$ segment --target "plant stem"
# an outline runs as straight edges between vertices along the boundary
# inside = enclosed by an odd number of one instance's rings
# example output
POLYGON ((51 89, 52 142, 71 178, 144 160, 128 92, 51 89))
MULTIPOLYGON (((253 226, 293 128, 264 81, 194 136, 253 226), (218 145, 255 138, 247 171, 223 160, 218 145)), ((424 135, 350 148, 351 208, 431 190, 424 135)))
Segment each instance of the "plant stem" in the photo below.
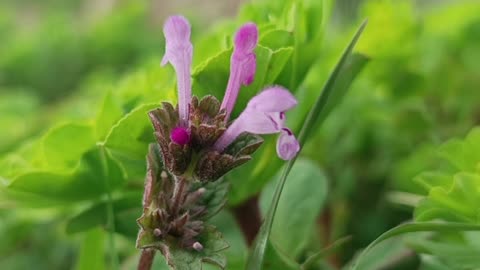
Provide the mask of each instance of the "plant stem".
POLYGON ((119 269, 119 265, 116 247, 115 242, 115 226, 113 201, 112 197, 110 184, 108 176, 109 176, 109 173, 105 148, 101 147, 101 159, 103 171, 103 176, 104 182, 107 198, 107 229, 109 233, 109 253, 111 261, 111 266, 113 270, 119 269))
POLYGON ((107 225, 109 233, 109 245, 111 260, 111 265, 113 270, 119 269, 119 265, 115 242, 115 226, 114 215, 114 211, 111 193, 109 190, 107 193, 107 201, 108 199, 107 206, 107 225))
POLYGON ((248 246, 251 246, 260 228, 262 221, 259 207, 258 202, 258 195, 255 195, 238 206, 232 209, 234 216, 241 229, 248 246))
POLYGON ((153 249, 143 249, 141 254, 137 270, 150 270, 153 264, 155 254, 155 250, 153 249))

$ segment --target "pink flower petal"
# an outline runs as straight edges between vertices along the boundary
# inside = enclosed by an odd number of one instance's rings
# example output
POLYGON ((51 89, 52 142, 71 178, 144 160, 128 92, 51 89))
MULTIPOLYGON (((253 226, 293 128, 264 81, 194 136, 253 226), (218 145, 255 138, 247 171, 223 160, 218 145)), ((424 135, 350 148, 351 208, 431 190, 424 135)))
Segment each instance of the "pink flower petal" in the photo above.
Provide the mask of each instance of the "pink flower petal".
POLYGON ((181 125, 186 126, 188 119, 189 107, 189 103, 191 99, 191 74, 192 54, 193 48, 190 39, 190 25, 186 19, 182 16, 171 16, 166 21, 164 27, 164 33, 166 41, 165 55, 164 56, 161 63, 163 65, 170 62, 173 66, 177 75, 178 101, 180 121, 181 125))
POLYGON ((297 101, 295 97, 286 89, 282 87, 278 86, 273 86, 264 90, 250 100, 247 106, 247 110, 252 110, 266 112, 283 112, 287 111, 291 109, 297 105, 297 101))
POLYGON ((230 61, 230 74, 225 95, 220 108, 226 110, 227 114, 226 121, 234 107, 241 86, 251 84, 254 80, 256 69, 256 57, 254 50, 258 42, 258 29, 256 25, 252 23, 247 23, 240 28, 236 34, 234 42, 234 49, 230 61))
POLYGON ((257 45, 258 41, 258 28, 256 24, 250 22, 245 24, 237 31, 234 42, 235 42, 235 54, 245 54, 243 55, 250 54, 254 50, 257 45))
POLYGON ((280 158, 284 160, 290 160, 294 158, 297 154, 299 152, 300 148, 299 142, 298 142, 293 134, 289 129, 285 128, 283 129, 282 129, 281 133, 277 141, 277 153, 280 158))

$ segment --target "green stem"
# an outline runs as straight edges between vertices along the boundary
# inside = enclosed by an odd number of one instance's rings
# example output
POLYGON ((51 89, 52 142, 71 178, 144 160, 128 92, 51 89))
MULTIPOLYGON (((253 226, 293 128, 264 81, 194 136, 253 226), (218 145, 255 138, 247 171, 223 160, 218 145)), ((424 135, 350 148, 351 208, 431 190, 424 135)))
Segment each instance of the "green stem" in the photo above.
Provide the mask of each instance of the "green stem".
POLYGON ((111 266, 113 270, 115 270, 119 269, 119 263, 118 258, 115 241, 115 228, 114 213, 113 202, 110 190, 108 188, 107 197, 107 225, 109 232, 109 246, 111 261, 111 266))
POLYGON ((108 166, 106 158, 106 154, 105 149, 101 146, 101 158, 103 170, 103 176, 107 197, 107 229, 109 233, 109 238, 108 243, 111 262, 111 270, 115 270, 119 269, 119 265, 118 256, 115 243, 115 228, 114 211, 113 202, 110 185, 108 178, 109 173, 108 172, 108 166))

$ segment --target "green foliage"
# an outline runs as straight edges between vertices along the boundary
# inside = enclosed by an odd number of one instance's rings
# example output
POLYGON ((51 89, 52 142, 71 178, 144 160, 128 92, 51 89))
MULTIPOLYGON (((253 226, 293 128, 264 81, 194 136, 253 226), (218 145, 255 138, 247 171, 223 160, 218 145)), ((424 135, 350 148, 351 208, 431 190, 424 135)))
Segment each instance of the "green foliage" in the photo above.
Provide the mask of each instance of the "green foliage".
MULTIPOLYGON (((250 98, 267 85, 278 84, 289 88, 299 100, 299 106, 287 115, 289 125, 297 134, 311 110, 318 123, 301 136, 304 145, 301 157, 292 169, 279 200, 270 238, 265 244, 263 269, 349 269, 355 254, 361 254, 358 269, 378 269, 392 265, 398 269, 472 269, 478 266, 479 232, 466 232, 461 229, 477 229, 480 217, 479 170, 480 130, 471 128, 479 123, 479 86, 480 5, 466 1, 444 4, 386 0, 344 1, 262 1, 242 4, 237 18, 214 22, 208 30, 198 18, 192 18, 194 53, 193 93, 198 96, 213 94, 221 100, 227 83, 233 32, 247 20, 260 24, 260 45, 257 49, 257 75, 253 84, 242 88, 233 117, 241 112, 250 98), (357 25, 356 18, 368 17, 369 24, 356 47, 359 53, 351 55, 340 72, 340 79, 332 86, 329 76, 357 25), (408 203, 397 205, 390 192, 407 195, 408 203), (321 111, 312 110, 319 93, 330 97, 322 101, 321 111), (352 18, 339 18, 343 2, 352 18), (413 209, 415 222, 388 230, 411 218, 413 209), (328 85, 332 92, 321 91, 321 85, 328 85), (337 241, 346 235, 352 236, 348 242, 337 241), (357 252, 378 237, 363 253, 357 252), (394 264, 401 257, 404 264, 394 264)), ((142 211, 141 200, 148 144, 153 141, 152 130, 146 112, 166 100, 175 103, 176 87, 172 68, 159 68, 162 51, 161 17, 153 6, 132 1, 117 1, 110 11, 93 9, 83 1, 46 0, 32 8, 30 1, 9 1, 0 3, 0 123, 2 127, 0 140, 0 269, 26 269, 33 265, 38 269, 107 269, 113 256, 107 233, 113 233, 122 269, 133 269, 139 256, 133 244, 138 230, 135 220, 142 211)), ((223 183, 231 183, 227 208, 211 220, 224 237, 208 247, 225 248, 224 240, 231 245, 225 252, 228 270, 245 269, 249 250, 230 210, 259 195, 265 215, 285 164, 275 154, 275 136, 265 136, 265 142, 249 163, 229 173, 223 183)), ((208 198, 216 213, 224 203, 224 189, 208 198)), ((177 252, 175 258, 183 263, 187 256, 193 269, 201 263, 201 258, 177 252)), ((156 256, 155 269, 165 269, 161 256, 156 256)), ((212 258, 223 266, 225 258, 212 258)), ((205 5, 213 15, 214 5, 205 5)), ((200 4, 198 14, 205 13, 200 4)))

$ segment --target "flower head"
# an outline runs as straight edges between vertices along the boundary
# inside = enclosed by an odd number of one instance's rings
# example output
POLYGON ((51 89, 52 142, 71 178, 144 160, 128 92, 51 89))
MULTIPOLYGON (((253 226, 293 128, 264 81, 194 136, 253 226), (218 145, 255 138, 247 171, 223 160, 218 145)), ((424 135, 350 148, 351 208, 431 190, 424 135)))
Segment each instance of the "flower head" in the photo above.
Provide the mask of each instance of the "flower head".
POLYGON ((222 104, 214 96, 207 96, 200 99, 191 96, 191 79, 192 45, 190 41, 190 26, 187 20, 181 16, 172 16, 165 22, 164 31, 166 42, 165 55, 161 64, 171 63, 177 75, 178 91, 178 104, 177 108, 168 103, 163 103, 163 108, 150 112, 150 116, 155 127, 157 140, 163 156, 163 162, 170 172, 176 175, 183 175, 187 173, 193 173, 193 177, 202 181, 211 181, 217 179, 227 172, 249 160, 251 155, 262 143, 262 139, 255 134, 280 134, 277 144, 277 152, 280 158, 285 160, 292 159, 298 152, 300 147, 291 130, 285 126, 286 112, 296 106, 297 102, 294 96, 287 90, 279 86, 269 87, 251 99, 243 112, 229 125, 229 117, 233 109, 241 87, 252 83, 256 72, 256 60, 255 49, 258 43, 258 27, 253 23, 247 23, 240 27, 234 38, 233 52, 230 59, 230 76, 226 88, 226 92, 222 104))

